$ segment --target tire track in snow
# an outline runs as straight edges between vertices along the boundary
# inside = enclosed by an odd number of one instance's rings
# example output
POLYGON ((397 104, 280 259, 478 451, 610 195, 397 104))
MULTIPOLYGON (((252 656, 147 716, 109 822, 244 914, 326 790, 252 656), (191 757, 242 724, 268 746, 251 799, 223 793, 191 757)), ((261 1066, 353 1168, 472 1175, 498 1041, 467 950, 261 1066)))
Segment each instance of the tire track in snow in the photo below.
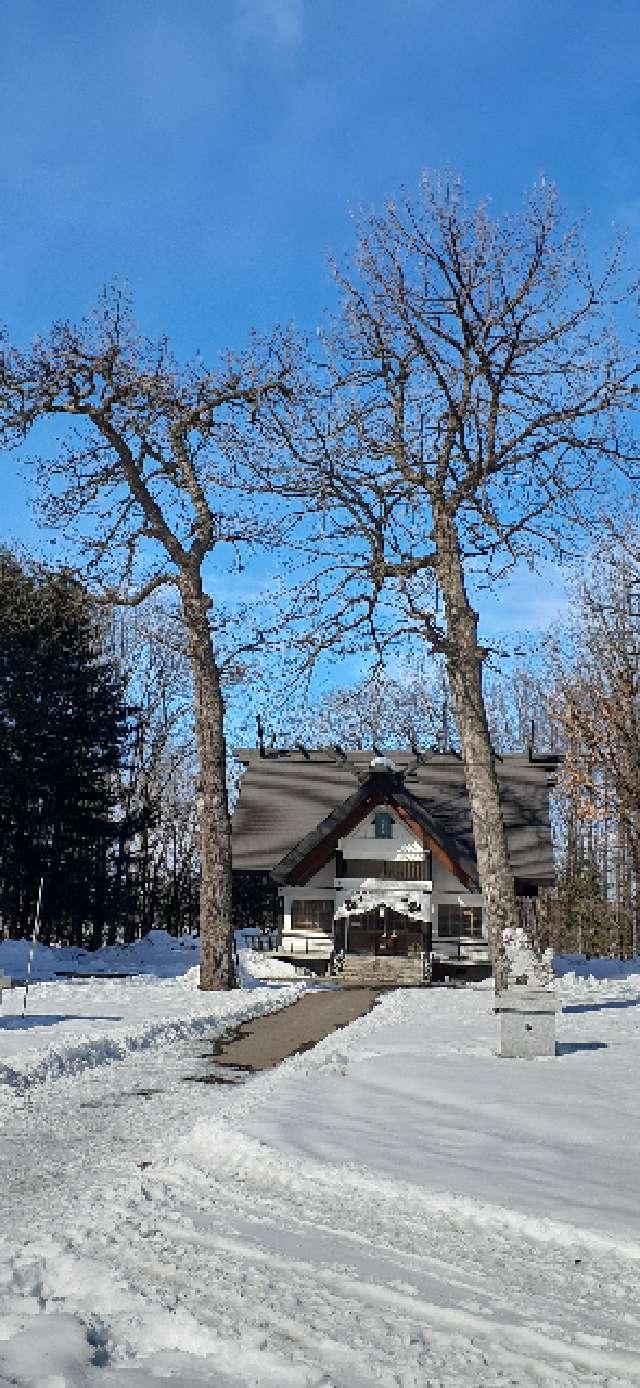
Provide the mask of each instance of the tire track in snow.
MULTIPOLYGON (((109 1261, 133 1290, 144 1287, 143 1300, 152 1315, 178 1307, 216 1335, 282 1362, 283 1377, 298 1365, 302 1384, 322 1381, 312 1376, 325 1373, 336 1388, 377 1382, 403 1388, 441 1382, 450 1388, 458 1384, 623 1384, 640 1382, 640 1356, 633 1347, 634 1324, 621 1318, 621 1304, 637 1305, 640 1288, 636 1262, 627 1263, 620 1286, 620 1265, 594 1253, 587 1269, 577 1272, 572 1249, 565 1242, 537 1244, 511 1230, 478 1227, 471 1238, 464 1212, 424 1224, 418 1196, 412 1215, 402 1214, 395 1191, 383 1193, 372 1210, 368 1191, 341 1202, 334 1200, 342 1173, 337 1167, 320 1189, 314 1173, 299 1179, 293 1191, 257 1185, 256 1172, 229 1180, 229 1170, 206 1172, 181 1164, 145 1174, 141 1199, 131 1201, 126 1222, 109 1249, 109 1261), (135 1254, 144 1233, 144 1260, 135 1254)), ((104 1257, 105 1249, 93 1230, 94 1257, 104 1257)), ((239 1372, 238 1383, 261 1382, 239 1372)), ((144 1311, 138 1332, 144 1338, 144 1311)))
MULTIPOLYGON (((619 1388, 640 1382, 638 1319, 640 1272, 635 1246, 561 1224, 379 1178, 363 1169, 293 1159, 242 1131, 244 1117, 268 1104, 270 1094, 292 1074, 331 1060, 331 1043, 323 1043, 313 1060, 300 1058, 234 1092, 194 1087, 149 1100, 147 1108, 79 1111, 78 1099, 89 1092, 108 1097, 97 1076, 53 1087, 38 1118, 42 1136, 64 1121, 55 1157, 41 1148, 51 1207, 36 1211, 36 1224, 56 1231, 45 1243, 35 1238, 21 1251, 5 1284, 4 1306, 14 1315, 74 1315, 105 1348, 105 1368, 90 1370, 78 1385, 132 1388, 167 1381, 170 1354, 174 1382, 207 1383, 222 1388, 372 1388, 470 1388, 539 1385, 543 1388, 619 1388), (72 1181, 64 1193, 55 1192, 55 1160, 62 1156, 65 1137, 80 1191, 83 1152, 115 1153, 114 1167, 103 1184, 98 1170, 79 1200, 72 1181), (178 1146, 177 1135, 208 1109, 209 1117, 178 1146), (130 1172, 141 1155, 155 1163, 143 1172, 130 1172), (75 1095, 76 1108, 64 1115, 64 1103, 75 1095), (117 1160, 120 1141, 129 1164, 117 1160)), ((371 1036, 391 1015, 401 1020, 407 1001, 398 994, 349 1033, 371 1036)), ((144 1071, 133 1056, 124 1066, 111 1067, 111 1097, 132 1100, 123 1087, 144 1071)))

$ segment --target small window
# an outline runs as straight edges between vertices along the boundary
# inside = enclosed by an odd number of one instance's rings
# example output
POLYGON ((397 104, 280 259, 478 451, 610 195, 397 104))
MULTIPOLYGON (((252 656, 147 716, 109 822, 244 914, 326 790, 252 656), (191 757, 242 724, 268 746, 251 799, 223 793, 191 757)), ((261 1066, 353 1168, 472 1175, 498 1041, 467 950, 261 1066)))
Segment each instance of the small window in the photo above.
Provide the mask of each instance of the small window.
POLYGON ((437 935, 441 938, 463 938, 482 939, 482 908, 475 906, 467 906, 456 903, 442 903, 438 907, 437 935))
POLYGON ((374 834, 376 839, 393 839, 393 826, 394 822, 392 817, 388 812, 380 811, 375 814, 373 822, 374 824, 374 834))
POLYGON ((295 930, 322 930, 328 933, 332 933, 334 913, 334 899, 293 899, 291 903, 291 927, 295 930))

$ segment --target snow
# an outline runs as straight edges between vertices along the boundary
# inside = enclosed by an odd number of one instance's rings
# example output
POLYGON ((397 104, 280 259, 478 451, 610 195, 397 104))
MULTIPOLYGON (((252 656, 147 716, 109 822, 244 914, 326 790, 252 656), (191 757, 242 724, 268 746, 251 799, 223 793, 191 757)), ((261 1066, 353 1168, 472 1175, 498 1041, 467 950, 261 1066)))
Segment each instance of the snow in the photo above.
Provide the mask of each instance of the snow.
MULTIPOLYGON (((533 1061, 500 1060, 490 986, 387 992, 370 1014, 278 1068, 229 1085, 196 1083, 216 1071, 209 1037, 234 1010, 272 1008, 296 997, 304 984, 259 984, 225 996, 198 994, 188 976, 36 985, 101 998, 108 988, 125 1033, 148 1021, 154 995, 163 1016, 188 1024, 211 1014, 211 1027, 143 1048, 125 1047, 119 1062, 40 1076, 25 1088, 3 1085, 0 1286, 0 1388, 156 1388, 162 1384, 289 1388, 411 1388, 540 1384, 618 1388, 640 1382, 640 1210, 638 1206, 640 967, 574 959, 559 963, 558 1058, 533 1061)), ((0 1031, 0 1055, 17 1033, 0 1031)), ((28 1054, 33 1033, 19 1033, 28 1054)))
POLYGON ((280 959, 271 958, 267 955, 252 951, 248 951, 240 955, 240 963, 239 976, 243 986, 252 986, 256 980, 263 981, 292 981, 304 979, 310 977, 302 967, 293 966, 280 959))
MULTIPOLYGON (((133 944, 105 947, 96 951, 55 946, 49 947, 39 943, 35 947, 31 975, 34 980, 54 980, 59 976, 83 975, 87 977, 94 975, 110 976, 123 973, 141 975, 150 974, 156 977, 176 977, 197 965, 199 957, 199 937, 187 934, 176 938, 161 930, 153 930, 133 944)), ((8 940, 0 941, 0 968, 15 981, 25 982, 31 946, 30 940, 8 940)))
MULTIPOLYGON (((288 977, 284 980, 256 978, 251 961, 262 962, 258 954, 241 952, 242 990, 225 993, 199 992, 199 942, 192 936, 176 939, 162 931, 154 931, 132 946, 109 947, 94 953, 38 945, 31 977, 37 980, 28 991, 26 1017, 22 1017, 25 992, 23 985, 3 992, 0 1013, 0 1085, 22 1092, 57 1078, 119 1061, 130 1054, 204 1035, 218 1035, 246 1019, 294 1002, 304 989, 306 981, 288 977), (127 977, 116 977, 126 969, 127 977)), ((25 978, 29 947, 26 941, 0 942, 0 970, 15 980, 25 978)))
MULTIPOLYGON (((235 931, 235 947, 239 964, 236 972, 242 987, 254 986, 257 981, 298 981, 311 977, 304 968, 291 965, 281 959, 273 957, 253 947, 261 931, 249 928, 235 931)), ((269 939, 275 950, 277 939, 277 932, 273 932, 269 939)))
POLYGON ((563 984, 572 987, 578 979, 587 982, 637 980, 640 967, 639 959, 621 960, 605 958, 587 958, 582 954, 557 956, 554 961, 554 971, 563 984))

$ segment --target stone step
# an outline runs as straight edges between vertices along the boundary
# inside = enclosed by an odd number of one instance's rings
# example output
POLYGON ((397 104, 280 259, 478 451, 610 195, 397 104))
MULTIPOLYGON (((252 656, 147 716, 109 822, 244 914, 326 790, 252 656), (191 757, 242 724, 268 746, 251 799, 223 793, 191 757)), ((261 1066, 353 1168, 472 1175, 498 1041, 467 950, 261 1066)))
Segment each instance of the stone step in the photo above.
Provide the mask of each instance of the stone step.
POLYGON ((361 974, 348 976, 341 974, 336 975, 336 980, 345 987, 395 987, 400 988, 425 986, 427 982, 418 975, 412 975, 411 977, 401 976, 382 975, 378 973, 367 972, 361 974))
POLYGON ((377 973, 381 974, 386 973, 393 974, 394 979, 411 979, 417 974, 422 973, 421 966, 415 965, 410 969, 394 969, 389 965, 375 965, 375 963, 365 963, 354 969, 349 969, 346 967, 341 971, 345 974, 358 973, 377 973))
POLYGON ((348 955, 343 964, 346 969, 397 969, 401 973, 412 973, 422 965, 421 956, 417 955, 415 959, 398 959, 388 955, 348 955))
POLYGON ((345 982, 415 983, 422 983, 422 963, 420 959, 401 959, 374 957, 355 958, 348 955, 338 976, 345 982))

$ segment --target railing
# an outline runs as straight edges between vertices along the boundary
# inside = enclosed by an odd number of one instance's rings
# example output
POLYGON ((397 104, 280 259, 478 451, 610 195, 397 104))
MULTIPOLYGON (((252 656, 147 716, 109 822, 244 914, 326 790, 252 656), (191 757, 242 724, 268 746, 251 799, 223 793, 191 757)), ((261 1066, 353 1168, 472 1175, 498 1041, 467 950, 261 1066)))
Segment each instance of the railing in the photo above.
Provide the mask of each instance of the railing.
POLYGON ((334 947, 331 938, 321 933, 309 934, 301 932, 286 933, 282 939, 278 930, 274 930, 254 933, 250 930, 238 930, 235 935, 234 952, 234 962, 237 975, 240 965, 240 951, 244 949, 279 957, 288 956, 294 964, 308 960, 310 969, 319 962, 326 963, 332 972, 334 957, 334 947))
POLYGON ((240 940, 236 939, 236 952, 238 947, 261 953, 264 952, 272 952, 278 948, 278 931, 275 929, 266 932, 254 933, 247 930, 238 930, 235 935, 242 938, 240 940))
POLYGON ((433 943, 433 954, 449 960, 462 961, 462 959, 484 962, 488 957, 488 941, 471 936, 463 937, 435 937, 433 943))
POLYGON ((293 934, 283 934, 281 942, 278 948, 280 953, 314 955, 318 957, 330 957, 333 953, 333 941, 327 936, 304 934, 297 932, 293 934), (304 949, 296 948, 304 942, 304 949), (309 948, 310 941, 314 948, 309 948))

